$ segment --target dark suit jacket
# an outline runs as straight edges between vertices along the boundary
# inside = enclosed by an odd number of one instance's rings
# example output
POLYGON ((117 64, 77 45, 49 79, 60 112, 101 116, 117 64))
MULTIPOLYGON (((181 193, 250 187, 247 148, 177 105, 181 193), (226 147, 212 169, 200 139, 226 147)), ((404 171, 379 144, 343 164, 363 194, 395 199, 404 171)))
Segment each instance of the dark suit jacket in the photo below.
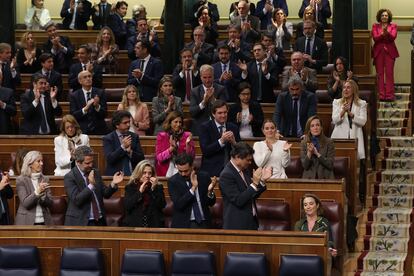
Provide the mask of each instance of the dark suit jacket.
POLYGON ((139 227, 143 227, 143 217, 146 216, 148 225, 148 227, 165 227, 163 211, 162 211, 166 204, 165 197, 163 191, 163 185, 156 185, 154 191, 150 189, 142 194, 139 190, 139 186, 133 182, 125 186, 124 206, 125 210, 125 217, 123 221, 123 226, 139 227), (144 194, 148 193, 150 198, 148 206, 144 208, 144 194))
MULTIPOLYGON (((223 168, 230 159, 230 152, 232 147, 230 143, 226 143, 224 147, 221 147, 218 141, 221 136, 217 127, 213 119, 202 124, 199 129, 200 130, 199 137, 200 146, 202 153, 202 157, 201 170, 208 172, 212 176, 219 176, 223 168)), ((240 140, 239 130, 237 126, 232 123, 228 122, 225 125, 226 131, 232 131, 234 135, 236 142, 239 142, 240 140)))
MULTIPOLYGON (((126 48, 128 52, 128 56, 131 60, 135 60, 137 58, 135 52, 135 46, 138 40, 138 36, 134 35, 135 36, 129 36, 126 43, 126 48)), ((150 51, 151 56, 159 58, 161 58, 161 50, 159 44, 158 37, 156 33, 154 33, 153 36, 150 51)), ((148 31, 145 38, 149 38, 150 32, 148 31)))
POLYGON ((67 48, 66 54, 63 50, 59 50, 59 51, 53 55, 52 50, 53 45, 49 38, 44 44, 43 47, 43 52, 52 54, 54 59, 54 62, 55 70, 62 74, 70 72, 69 71, 69 69, 72 63, 72 59, 74 55, 74 48, 71 43, 69 38, 64 36, 59 36, 60 38, 60 42, 63 46, 67 48))
POLYGON ((135 167, 140 161, 144 159, 144 155, 141 147, 139 137, 134 133, 128 132, 132 139, 131 147, 132 145, 132 153, 130 157, 127 152, 121 148, 121 144, 118 135, 116 131, 112 131, 112 132, 103 137, 103 144, 104 152, 106 160, 106 166, 105 175, 111 176, 115 174, 116 172, 124 170, 123 166, 123 162, 126 158, 130 162, 132 167, 131 172, 133 171, 135 167))
MULTIPOLYGON (((273 119, 277 126, 279 131, 283 136, 287 137, 291 136, 290 132, 292 125, 292 119, 294 118, 293 111, 293 101, 290 93, 288 91, 280 93, 277 99, 274 116, 273 119)), ((301 127, 304 132, 307 119, 312 116, 316 114, 317 102, 315 94, 307 91, 302 91, 299 101, 299 118, 301 127)))
MULTIPOLYGON (((185 74, 183 78, 181 78, 180 73, 182 70, 182 64, 177 64, 173 71, 172 75, 174 90, 175 88, 175 95, 181 98, 182 102, 183 101, 185 100, 186 86, 186 81, 185 74)), ((192 87, 195 87, 201 84, 200 73, 198 69, 196 70, 198 71, 196 76, 195 77, 193 72, 192 77, 192 87)))
MULTIPOLYGON (((189 111, 191 115, 192 119, 192 127, 191 132, 195 135, 199 135, 199 128, 202 123, 208 121, 211 115, 211 109, 212 101, 210 101, 204 109, 200 109, 199 105, 203 99, 204 95, 204 89, 202 84, 198 85, 200 86, 195 87, 191 90, 191 94, 189 111)), ((215 99, 219 99, 227 101, 227 91, 225 87, 215 83, 213 85, 214 91, 214 95, 215 99)))
MULTIPOLYGON (((76 15, 74 27, 74 29, 79 30, 86 30, 88 29, 87 24, 93 12, 92 5, 89 1, 85 0, 80 0, 82 1, 78 1, 83 3, 83 9, 81 10, 77 10, 76 15)), ((62 7, 60 15, 63 19, 62 24, 63 29, 69 29, 73 18, 74 12, 73 13, 69 13, 70 4, 70 0, 65 0, 62 7)))
POLYGON ((30 73, 32 74, 37 71, 41 68, 41 65, 38 58, 42 54, 42 50, 38 48, 36 48, 35 55, 36 60, 33 61, 32 65, 25 65, 24 62, 26 61, 25 50, 24 48, 20 48, 16 55, 16 60, 18 68, 20 73, 30 73))
MULTIPOLYGON (((328 61, 328 49, 327 45, 325 41, 316 36, 315 37, 311 55, 314 60, 316 60, 316 64, 312 64, 307 61, 305 61, 305 66, 312 68, 318 71, 319 74, 322 70, 322 67, 327 65, 328 61)), ((295 45, 294 49, 295 51, 299 51, 305 54, 306 37, 304 36, 297 39, 295 45)))
MULTIPOLYGON (((257 4, 255 14, 255 16, 259 18, 261 22, 260 26, 261 30, 267 30, 267 26, 272 24, 272 12, 263 13, 263 10, 265 6, 267 0, 260 0, 257 4)), ((286 15, 287 18, 288 14, 288 7, 286 1, 287 0, 273 0, 273 5, 275 9, 278 8, 284 9, 283 10, 286 15)))
MULTIPOLYGON (((65 225, 78 226, 87 226, 91 208, 91 200, 93 200, 93 192, 88 188, 82 175, 77 166, 75 166, 71 171, 64 176, 64 185, 67 197, 68 197, 68 205, 65 218, 65 225)), ((105 222, 105 210, 103 202, 103 198, 109 198, 118 190, 118 186, 113 187, 105 185, 98 171, 95 168, 95 189, 94 191, 97 198, 103 219, 105 222)))
POLYGON ((258 220, 253 215, 253 204, 255 204, 255 200, 266 190, 266 186, 259 185, 258 192, 249 185, 253 182, 247 172, 243 172, 246 183, 231 162, 228 162, 220 175, 220 179, 219 183, 224 205, 223 214, 223 228, 226 229, 253 230, 258 230, 258 220))
MULTIPOLYGON (((57 99, 60 101, 67 101, 67 98, 63 99, 63 88, 62 75, 58 72, 54 70, 53 69, 47 77, 47 80, 50 86, 51 87, 52 87, 56 86, 58 90, 58 94, 57 99)), ((42 70, 40 70, 35 73, 39 74, 43 75, 43 74, 42 70)))
POLYGON ((127 26, 125 22, 123 20, 117 13, 114 13, 110 15, 109 26, 112 30, 115 36, 115 40, 120 50, 122 50, 126 49, 127 33, 127 26))
MULTIPOLYGON (((207 2, 207 6, 210 14, 211 19, 216 22, 219 21, 220 18, 218 9, 217 5, 208 1, 200 0, 198 2, 197 0, 193 6, 193 14, 197 14, 196 13, 200 6, 205 5, 205 2, 207 2)), ((194 15, 193 19, 197 21, 197 17, 196 19, 194 15)))
MULTIPOLYGON (((99 8, 99 12, 96 14, 95 10, 92 11, 92 20, 94 25, 93 28, 95 30, 100 30, 102 27, 110 25, 109 24, 110 16, 111 8, 112 10, 112 5, 108 3, 106 5, 105 13, 102 13, 102 9, 100 8, 99 8)), ((100 3, 99 6, 100 7, 100 3)))
MULTIPOLYGON (((258 17, 252 15, 248 15, 247 20, 250 21, 251 26, 251 30, 250 30, 246 32, 242 31, 241 34, 241 39, 248 43, 254 43, 259 40, 261 36, 260 31, 260 21, 258 17)), ((231 23, 237 25, 235 26, 241 27, 241 18, 242 17, 238 16, 231 21, 231 23)))
POLYGON ((21 82, 19 68, 16 68, 16 76, 14 77, 13 78, 12 73, 10 67, 10 62, 7 62, 4 68, 4 70, 2 70, 3 76, 1 84, 1 87, 4 87, 9 88, 13 90, 15 90, 16 86, 20 84, 21 82))
MULTIPOLYGON (((316 30, 315 35, 322 39, 324 39, 324 28, 322 24, 318 22, 316 24, 316 30)), ((304 36, 303 31, 303 26, 304 22, 303 21, 296 24, 296 39, 297 39, 304 36)))
MULTIPOLYGON (((0 218, 0 225, 7 225, 11 224, 9 211, 8 200, 9 199, 13 198, 14 192, 13 194, 13 190, 10 185, 6 185, 0 192, 1 201, 2 201, 4 207, 5 213, 0 218)), ((0 174, 0 180, 1 182, 2 177, 0 174)))
MULTIPOLYGON (((248 62, 253 58, 252 53, 252 46, 251 44, 244 41, 245 40, 240 40, 240 49, 237 53, 236 50, 238 49, 232 48, 230 48, 230 61, 236 63, 240 60, 241 61, 248 62)), ((229 45, 229 40, 223 40, 225 41, 221 41, 217 44, 220 46, 226 44, 224 45, 229 45)), ((218 62, 219 60, 217 51, 215 54, 214 61, 218 62)))
MULTIPOLYGON (((82 88, 78 80, 78 74, 83 70, 82 66, 80 62, 77 62, 70 67, 70 70, 68 80, 69 87, 74 91, 82 88)), ((92 74, 93 78, 92 82, 92 86, 98 88, 102 88, 103 77, 102 66, 94 62, 93 66, 93 70, 92 74)))
MULTIPOLYGON (((168 179, 168 188, 171 199, 173 202, 174 211, 173 214, 171 227, 176 228, 190 228, 190 220, 193 202, 197 200, 195 194, 193 195, 190 191, 190 189, 186 182, 186 179, 177 173, 168 179)), ((200 197, 200 201, 204 215, 204 217, 208 224, 212 223, 211 222, 211 216, 209 206, 213 206, 215 204, 216 198, 215 196, 211 197, 212 198, 208 197, 208 187, 211 181, 210 177, 207 173, 202 171, 197 172, 198 187, 197 191, 198 191, 200 197)))
MULTIPOLYGON (((327 26, 327 18, 331 17, 332 14, 329 2, 329 0, 321 0, 322 8, 318 10, 318 16, 319 22, 321 22, 326 30, 327 26)), ((310 0, 303 0, 302 3, 301 7, 298 13, 299 17, 302 18, 303 18, 304 11, 307 6, 309 6, 310 2, 310 0)))
MULTIPOLYGON (((197 57, 197 66, 199 67, 202 65, 207 64, 211 64, 213 60, 214 54, 214 47, 212 44, 206 43, 204 42, 201 47, 201 49, 197 57)), ((192 49, 196 46, 195 45, 194 41, 191 42, 186 44, 185 47, 186 48, 192 49)))
POLYGON ((83 134, 87 134, 89 135, 93 134, 100 135, 108 133, 108 129, 106 125, 105 120, 107 112, 107 106, 105 94, 103 90, 95 88, 92 88, 91 97, 93 98, 97 95, 100 99, 100 108, 98 112, 92 105, 86 114, 83 114, 82 109, 86 104, 86 100, 82 89, 77 90, 73 92, 70 96, 70 113, 75 117, 79 124, 83 134))
MULTIPOLYGON (((268 73, 270 74, 270 78, 268 80, 263 73, 262 75, 261 82, 262 91, 262 95, 261 102, 270 103, 276 102, 275 101, 274 87, 276 87, 278 83, 278 75, 279 73, 277 68, 274 63, 268 60, 268 73)), ((256 60, 251 60, 247 65, 247 70, 248 74, 246 78, 251 85, 251 93, 252 91, 251 99, 258 101, 258 96, 257 91, 259 91, 259 79, 257 65, 256 60)))
POLYGON ((135 37, 136 33, 136 26, 137 22, 133 16, 130 20, 129 18, 126 23, 127 27, 127 37, 129 38, 133 36, 135 37))
POLYGON ((0 108, 0 134, 13 134, 13 128, 11 118, 16 115, 17 111, 16 109, 16 105, 14 96, 14 92, 11 88, 0 87, 0 101, 1 101, 7 104, 6 105, 5 109, 0 108))
MULTIPOLYGON (((20 127, 20 133, 28 135, 38 135, 41 123, 43 110, 40 102, 35 108, 32 103, 34 99, 34 93, 32 89, 22 95, 20 100, 21 104, 21 108, 22 114, 24 119, 20 127)), ((56 134, 58 133, 55 121, 55 116, 62 116, 62 110, 59 103, 56 108, 53 108, 49 92, 44 92, 45 110, 46 119, 50 129, 50 134, 56 134)))
POLYGON ((229 80, 226 80, 220 81, 220 78, 223 72, 222 64, 221 62, 217 62, 212 65, 214 70, 214 81, 217 83, 226 87, 228 95, 227 96, 228 102, 235 102, 238 98, 238 86, 241 80, 241 71, 237 64, 233 62, 230 62, 229 66, 230 67, 226 69, 231 72, 233 78, 229 80))
POLYGON ((300 151, 301 162, 304 169, 303 173, 302 178, 309 179, 334 179, 334 167, 335 147, 334 142, 330 138, 326 138, 328 143, 324 144, 320 144, 321 148, 319 150, 321 157, 318 158, 314 155, 309 159, 307 155, 307 145, 305 140, 302 141, 300 151))
MULTIPOLYGON (((264 119, 264 116, 263 111, 261 106, 258 102, 251 100, 249 104, 249 112, 253 115, 253 119, 250 124, 251 124, 252 129, 254 137, 261 137, 263 136, 262 129, 261 130, 264 119)), ((231 105, 229 111, 228 117, 228 121, 229 121, 235 124, 240 128, 240 123, 237 122, 237 113, 242 112, 242 108, 240 104, 240 101, 237 101, 237 102, 231 105)))
POLYGON ((139 69, 140 60, 134 60, 129 67, 127 84, 135 85, 138 89, 141 101, 147 102, 151 102, 153 98, 158 94, 158 90, 159 82, 163 76, 164 72, 163 66, 162 62, 158 59, 151 56, 147 63, 143 76, 140 80, 133 77, 132 72, 135 69, 139 69))

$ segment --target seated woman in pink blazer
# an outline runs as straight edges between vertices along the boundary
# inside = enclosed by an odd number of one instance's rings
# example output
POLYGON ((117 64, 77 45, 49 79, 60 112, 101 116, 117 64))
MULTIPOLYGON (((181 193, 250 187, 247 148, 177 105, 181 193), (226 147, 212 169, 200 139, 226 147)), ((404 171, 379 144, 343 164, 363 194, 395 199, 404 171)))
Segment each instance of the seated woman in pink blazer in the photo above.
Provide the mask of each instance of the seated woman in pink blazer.
POLYGON ((390 10, 386 9, 380 9, 377 13, 376 18, 378 23, 374 23, 372 27, 372 36, 374 41, 374 45, 372 51, 372 56, 377 74, 377 83, 379 94, 379 99, 383 101, 393 101, 395 97, 394 94, 394 68, 395 60, 399 55, 395 42, 397 35, 397 26, 395 23, 391 23, 392 19, 392 14, 390 10), (385 78, 383 77, 385 72, 385 78))
POLYGON ((155 160, 155 164, 156 174, 159 176, 165 176, 169 177, 175 174, 177 171, 174 160, 178 154, 185 152, 194 158, 195 154, 195 148, 191 133, 183 130, 183 117, 182 113, 173 110, 166 118, 163 125, 164 131, 160 132, 157 136, 155 149, 156 153, 155 160))

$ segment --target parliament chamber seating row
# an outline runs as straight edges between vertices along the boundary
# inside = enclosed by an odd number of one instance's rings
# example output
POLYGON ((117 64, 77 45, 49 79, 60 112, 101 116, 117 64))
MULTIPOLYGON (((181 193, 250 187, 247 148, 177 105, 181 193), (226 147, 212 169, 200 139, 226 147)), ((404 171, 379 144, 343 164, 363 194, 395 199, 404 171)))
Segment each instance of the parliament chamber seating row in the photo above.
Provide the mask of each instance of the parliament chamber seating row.
MULTIPOLYGON (((100 249, 87 247, 79 248, 68 247, 63 249, 62 255, 60 259, 60 276, 100 276, 105 275, 105 268, 104 255, 100 249)), ((36 246, 30 246, 13 245, 0 247, 0 275, 7 276, 37 276, 41 275, 42 267, 39 250, 36 246)), ((216 255, 210 251, 200 251, 178 250, 173 253, 170 270, 172 276, 186 275, 199 276, 217 276, 216 255)), ((161 251, 153 250, 126 250, 123 254, 120 275, 125 276, 137 275, 156 276, 167 276, 164 255, 161 251)), ((264 253, 250 252, 243 253, 237 252, 228 252, 225 257, 222 276, 252 276, 269 276, 268 261, 264 253)), ((304 271, 314 276, 324 276, 324 271, 323 259, 319 256, 305 255, 300 256, 290 255, 282 255, 279 271, 279 276, 290 276, 299 271, 304 271), (299 265, 302 270, 297 270, 299 265)))

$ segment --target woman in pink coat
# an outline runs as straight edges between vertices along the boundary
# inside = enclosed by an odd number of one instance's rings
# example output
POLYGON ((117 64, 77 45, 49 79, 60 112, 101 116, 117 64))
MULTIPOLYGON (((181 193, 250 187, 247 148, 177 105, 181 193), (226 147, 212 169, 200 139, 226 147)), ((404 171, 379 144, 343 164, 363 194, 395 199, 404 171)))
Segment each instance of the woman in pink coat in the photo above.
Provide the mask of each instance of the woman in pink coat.
POLYGON ((175 156, 181 153, 185 152, 194 158, 195 154, 195 148, 191 133, 183 130, 183 116, 181 112, 174 111, 169 113, 165 120, 163 125, 164 131, 160 132, 157 136, 155 149, 156 153, 155 160, 155 164, 156 174, 159 176, 165 176, 169 177, 173 175, 178 171, 175 166, 175 156))
POLYGON ((372 27, 372 36, 374 41, 374 45, 372 51, 372 55, 377 74, 377 82, 379 95, 379 99, 383 101, 394 101, 394 66, 395 60, 399 55, 395 42, 397 35, 397 26, 395 23, 391 23, 392 19, 392 14, 390 10, 386 9, 380 9, 377 13, 376 18, 378 23, 374 23, 372 27))

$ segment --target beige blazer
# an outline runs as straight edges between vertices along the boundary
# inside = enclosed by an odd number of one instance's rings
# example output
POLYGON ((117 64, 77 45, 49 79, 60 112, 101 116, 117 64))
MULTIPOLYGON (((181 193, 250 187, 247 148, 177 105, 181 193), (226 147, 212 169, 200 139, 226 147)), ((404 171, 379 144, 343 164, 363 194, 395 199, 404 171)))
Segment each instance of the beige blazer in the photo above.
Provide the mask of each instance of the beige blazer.
MULTIPOLYGON (((19 176, 16 180, 16 188, 19 200, 19 207, 16 215, 15 222, 16 225, 34 225, 35 221, 36 213, 36 207, 38 203, 42 208, 44 219, 45 225, 52 225, 53 222, 50 211, 50 207, 52 206, 52 195, 50 189, 47 190, 44 197, 39 197, 35 195, 34 191, 34 187, 31 180, 29 176, 19 176)), ((47 177, 43 177, 43 182, 48 182, 49 179, 47 177)))

